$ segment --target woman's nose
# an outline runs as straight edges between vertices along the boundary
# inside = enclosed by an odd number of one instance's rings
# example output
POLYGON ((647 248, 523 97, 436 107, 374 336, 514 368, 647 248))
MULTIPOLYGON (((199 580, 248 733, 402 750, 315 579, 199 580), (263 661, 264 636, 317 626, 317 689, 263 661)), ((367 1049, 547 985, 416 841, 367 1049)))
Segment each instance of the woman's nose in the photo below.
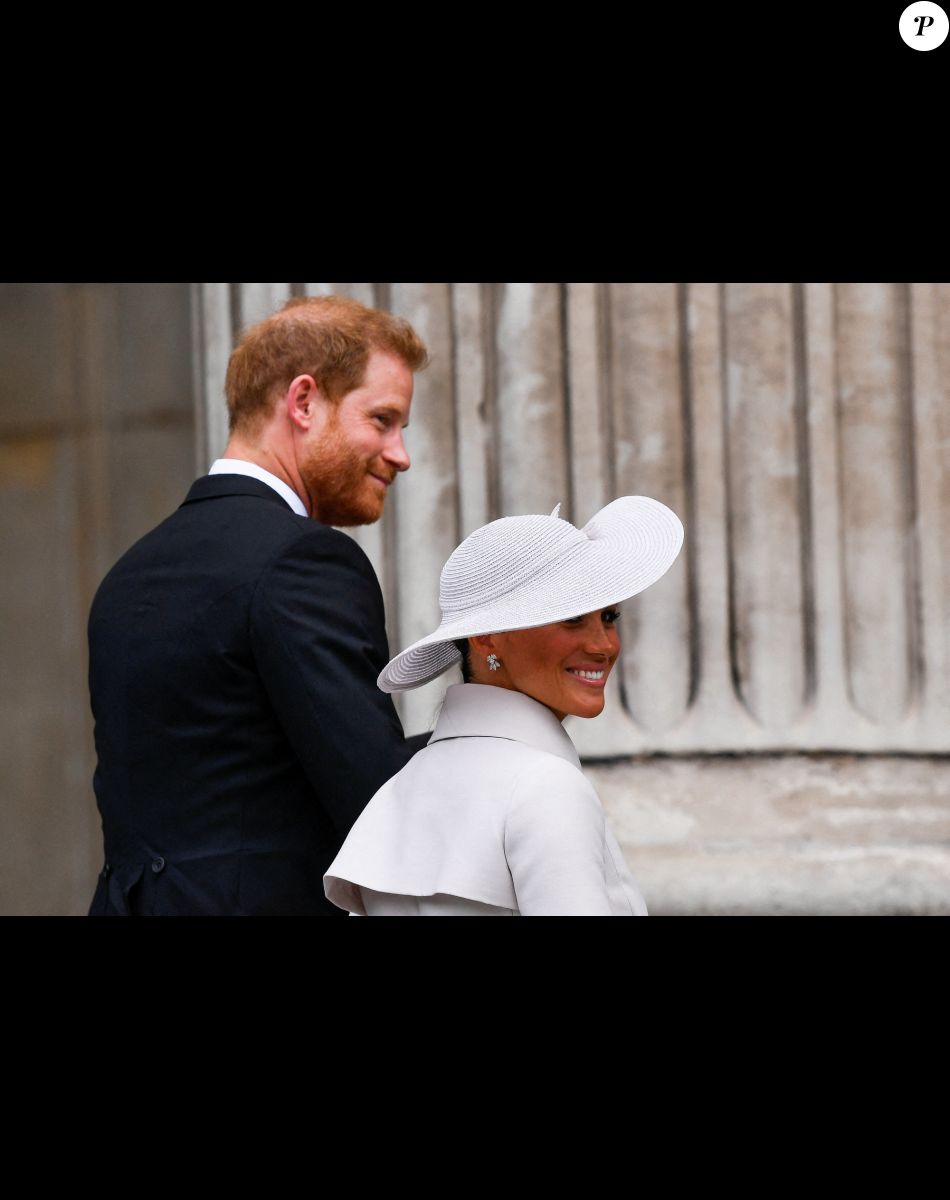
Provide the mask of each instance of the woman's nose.
POLYGON ((616 654, 619 643, 619 638, 614 630, 604 625, 598 617, 592 627, 585 642, 585 649, 590 653, 609 657, 616 654))

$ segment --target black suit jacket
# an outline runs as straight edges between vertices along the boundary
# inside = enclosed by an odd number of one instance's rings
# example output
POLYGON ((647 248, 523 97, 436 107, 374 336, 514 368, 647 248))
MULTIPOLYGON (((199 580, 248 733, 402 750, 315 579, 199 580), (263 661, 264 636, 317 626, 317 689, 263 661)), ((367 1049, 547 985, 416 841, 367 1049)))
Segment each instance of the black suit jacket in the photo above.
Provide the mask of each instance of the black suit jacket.
POLYGON ((324 898, 322 876, 363 807, 384 781, 401 768, 427 737, 406 740, 391 699, 376 688, 376 676, 388 660, 382 596, 373 568, 355 541, 336 530, 295 514, 273 489, 249 476, 213 475, 198 480, 177 512, 132 547, 106 576, 94 600, 89 620, 90 685, 98 763, 94 783, 104 834, 106 862, 92 903, 91 914, 345 914, 324 898))

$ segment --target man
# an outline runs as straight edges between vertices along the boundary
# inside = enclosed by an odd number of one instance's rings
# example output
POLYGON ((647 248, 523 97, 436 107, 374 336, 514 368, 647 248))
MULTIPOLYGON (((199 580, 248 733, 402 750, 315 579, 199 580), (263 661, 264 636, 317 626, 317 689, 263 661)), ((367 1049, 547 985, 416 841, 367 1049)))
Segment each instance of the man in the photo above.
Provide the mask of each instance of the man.
POLYGON ((98 761, 94 784, 103 824, 105 859, 90 914, 342 914, 324 898, 322 876, 366 802, 426 739, 406 739, 390 698, 376 688, 376 677, 388 660, 381 591, 368 558, 352 539, 330 527, 372 523, 381 517, 389 487, 410 464, 401 432, 409 420, 414 371, 426 366, 426 349, 407 322, 341 297, 298 299, 244 333, 229 362, 226 384, 231 436, 224 454, 192 487, 180 509, 129 550, 104 579, 94 600, 89 622, 90 686, 98 761))

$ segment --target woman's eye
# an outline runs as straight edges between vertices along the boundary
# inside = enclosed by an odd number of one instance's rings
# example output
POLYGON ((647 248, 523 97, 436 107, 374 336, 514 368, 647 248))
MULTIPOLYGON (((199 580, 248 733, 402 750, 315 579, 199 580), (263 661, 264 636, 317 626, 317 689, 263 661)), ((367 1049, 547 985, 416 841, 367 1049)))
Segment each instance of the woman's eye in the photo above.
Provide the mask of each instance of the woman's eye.
POLYGON ((611 609, 609 610, 605 610, 602 614, 602 619, 606 625, 612 625, 619 621, 621 614, 619 609, 611 609))

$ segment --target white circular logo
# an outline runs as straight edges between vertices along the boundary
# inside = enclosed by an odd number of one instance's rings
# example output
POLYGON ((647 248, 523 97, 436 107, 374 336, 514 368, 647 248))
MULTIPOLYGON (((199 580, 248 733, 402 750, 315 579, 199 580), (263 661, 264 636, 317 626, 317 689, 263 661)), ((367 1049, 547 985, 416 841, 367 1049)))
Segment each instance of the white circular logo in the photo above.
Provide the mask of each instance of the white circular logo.
POLYGON ((916 50, 932 50, 943 44, 950 28, 950 20, 943 8, 929 0, 918 0, 905 9, 899 18, 899 29, 901 37, 906 44, 916 50))

